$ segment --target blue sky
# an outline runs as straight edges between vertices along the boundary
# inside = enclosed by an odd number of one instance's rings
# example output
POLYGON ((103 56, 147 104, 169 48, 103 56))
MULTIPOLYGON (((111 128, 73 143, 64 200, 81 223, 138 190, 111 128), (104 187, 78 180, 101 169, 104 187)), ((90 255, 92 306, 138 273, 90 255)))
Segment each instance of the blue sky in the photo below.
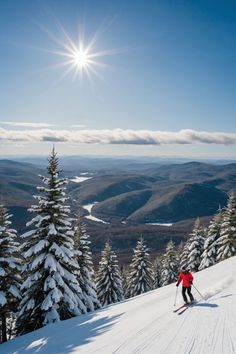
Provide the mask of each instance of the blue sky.
POLYGON ((153 1, 123 0, 115 1, 41 0, 1 0, 0 5, 0 43, 1 47, 0 66, 0 82, 1 98, 0 113, 1 155, 7 154, 24 153, 31 151, 35 153, 48 152, 51 141, 58 141, 58 146, 61 153, 75 153, 178 155, 235 157, 236 109, 236 3, 232 1, 183 1, 157 0, 153 1), (98 76, 92 73, 90 81, 86 76, 74 78, 74 71, 62 78, 67 68, 58 66, 63 63, 63 57, 51 53, 64 49, 54 39, 66 40, 58 23, 63 27, 71 39, 75 42, 83 27, 85 46, 97 32, 94 51, 115 51, 110 55, 104 55, 98 59, 104 66, 96 68, 98 76), (182 142, 181 133, 178 141, 172 138, 163 144, 163 139, 154 137, 158 143, 150 144, 150 135, 146 132, 165 131, 176 133, 185 129, 209 133, 209 137, 199 140, 188 138, 182 142), (69 132, 81 129, 92 135, 93 139, 76 139, 69 132), (41 123, 53 125, 47 127, 52 140, 39 132, 41 123), (221 136, 210 140, 211 134, 216 132, 226 133, 223 146, 221 136), (30 130, 31 137, 26 144, 22 137, 30 130), (65 130, 66 142, 62 143, 62 134, 52 133, 65 130), (141 132, 134 138, 135 132, 146 131, 144 145, 141 132), (14 132, 22 133, 20 140, 14 132), (128 139, 123 139, 129 129, 128 139), (37 141, 37 132, 42 137, 37 141))

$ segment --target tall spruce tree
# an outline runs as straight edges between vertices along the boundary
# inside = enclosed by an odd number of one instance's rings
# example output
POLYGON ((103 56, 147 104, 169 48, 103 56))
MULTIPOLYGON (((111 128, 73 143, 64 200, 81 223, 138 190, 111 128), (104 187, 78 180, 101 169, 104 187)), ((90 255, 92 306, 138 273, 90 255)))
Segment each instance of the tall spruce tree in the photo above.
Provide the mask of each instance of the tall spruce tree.
POLYGON ((161 285, 161 271, 162 257, 158 257, 154 260, 153 265, 153 279, 154 277, 153 288, 155 289, 160 287, 161 285))
POLYGON ((219 210, 219 211, 212 219, 208 228, 201 259, 201 264, 200 262, 199 270, 201 270, 211 266, 215 264, 216 263, 217 251, 217 246, 218 240, 220 236, 221 226, 223 215, 223 214, 222 210, 219 210))
POLYGON ((8 332, 7 324, 9 320, 15 317, 18 309, 18 305, 21 298, 20 289, 20 272, 21 268, 19 256, 19 243, 15 241, 16 235, 16 230, 12 229, 10 220, 11 216, 8 212, 3 205, 0 205, 0 320, 1 324, 0 329, 0 342, 5 342, 8 338, 7 332, 8 332))
POLYGON ((79 266, 79 270, 77 279, 80 286, 82 290, 83 302, 87 309, 87 311, 92 311, 101 307, 101 305, 97 297, 97 291, 95 281, 93 280, 94 274, 93 264, 92 259, 92 254, 90 248, 90 243, 89 236, 86 231, 85 225, 79 216, 76 221, 75 228, 75 252, 77 261, 79 266))
POLYGON ((177 256, 175 249, 175 245, 173 241, 170 241, 167 245, 165 254, 164 254, 162 258, 161 277, 161 285, 164 286, 172 283, 176 281, 178 273, 178 268, 179 264, 177 256))
POLYGON ((180 271, 184 269, 187 269, 188 268, 188 264, 189 248, 189 238, 182 247, 182 250, 179 257, 179 269, 180 271))
POLYGON ((127 285, 128 271, 128 269, 123 266, 122 265, 120 269, 121 273, 121 277, 123 288, 123 292, 125 297, 127 285))
POLYGON ((190 237, 188 241, 188 247, 189 251, 187 259, 187 267, 190 271, 197 272, 201 262, 201 256, 203 252, 203 250, 205 239, 205 230, 201 227, 199 218, 196 219, 192 232, 190 233, 190 237))
POLYGON ((47 169, 48 173, 48 177, 41 177, 44 186, 38 187, 39 195, 33 197, 39 202, 28 210, 36 215, 26 225, 32 229, 22 236, 25 240, 23 247, 23 255, 25 259, 25 265, 23 271, 25 278, 21 288, 23 297, 20 305, 20 309, 17 326, 19 334, 25 333, 57 321, 67 319, 73 316, 86 312, 86 308, 81 300, 81 290, 76 277, 76 273, 78 270, 78 265, 74 258, 74 233, 72 229, 69 206, 65 204, 67 200, 65 192, 67 180, 58 176, 58 159, 53 147, 49 160, 47 169))
POLYGON ((99 268, 97 273, 96 280, 98 298, 102 306, 108 305, 112 303, 120 302, 124 299, 123 292, 123 288, 120 269, 119 269, 117 257, 111 246, 109 242, 106 242, 104 249, 102 253, 101 261, 99 263, 99 268))
POLYGON ((135 247, 134 254, 130 266, 129 276, 128 277, 127 284, 126 297, 132 297, 144 293, 153 289, 154 278, 153 273, 153 269, 152 265, 150 261, 150 257, 143 238, 141 237, 137 244, 136 249, 135 247))
POLYGON ((217 245, 217 261, 221 261, 228 258, 236 255, 236 207, 235 200, 233 195, 232 193, 229 197, 228 201, 227 206, 223 215, 222 225, 221 226, 220 237, 218 238, 217 245))

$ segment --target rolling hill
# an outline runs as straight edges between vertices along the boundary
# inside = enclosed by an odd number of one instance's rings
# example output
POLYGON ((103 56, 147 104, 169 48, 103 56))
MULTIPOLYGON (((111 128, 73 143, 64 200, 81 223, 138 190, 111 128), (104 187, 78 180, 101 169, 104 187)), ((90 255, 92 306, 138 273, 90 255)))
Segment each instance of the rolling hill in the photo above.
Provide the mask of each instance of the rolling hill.
POLYGON ((182 164, 166 165, 149 168, 132 174, 126 173, 121 169, 120 173, 99 176, 95 176, 71 191, 73 198, 83 205, 84 204, 98 202, 93 208, 93 215, 107 221, 113 220, 137 222, 138 223, 159 223, 176 222, 200 216, 209 216, 215 213, 219 206, 225 206, 228 192, 236 190, 236 164, 220 165, 207 164, 198 162, 191 162, 182 164))
MULTIPOLYGON (((71 182, 68 189, 71 199, 76 207, 90 203, 99 202, 93 208, 93 215, 109 222, 113 220, 141 223, 157 223, 176 222, 200 216, 210 216, 218 209, 219 205, 225 206, 228 191, 236 190, 236 164, 220 165, 209 164, 198 162, 192 162, 181 164, 161 165, 140 164, 139 170, 135 164, 136 172, 127 170, 127 163, 122 165, 119 159, 113 172, 111 170, 115 162, 108 168, 108 162, 104 165, 103 160, 89 171, 92 178, 81 183, 71 182)), ((45 174, 44 168, 36 166, 32 163, 18 162, 7 160, 0 160, 0 178, 1 194, 5 204, 10 207, 28 207, 32 202, 32 196, 36 191, 36 186, 40 184, 39 174, 45 174)), ((80 166, 69 166, 67 161, 67 170, 64 170, 64 175, 75 176, 80 166)))

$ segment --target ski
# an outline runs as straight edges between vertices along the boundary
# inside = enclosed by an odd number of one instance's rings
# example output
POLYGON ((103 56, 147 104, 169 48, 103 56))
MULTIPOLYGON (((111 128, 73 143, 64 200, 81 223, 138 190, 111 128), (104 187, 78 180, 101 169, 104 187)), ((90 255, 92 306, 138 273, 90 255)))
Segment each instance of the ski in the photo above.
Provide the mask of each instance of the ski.
POLYGON ((181 310, 183 311, 178 312, 178 315, 180 315, 184 313, 187 309, 194 306, 197 302, 198 301, 194 301, 194 302, 187 304, 185 304, 185 308, 183 309, 181 310))
POLYGON ((182 311, 178 312, 178 315, 180 315, 184 313, 190 306, 188 305, 186 305, 184 309, 182 311))
POLYGON ((175 313, 182 309, 183 308, 187 306, 187 304, 184 304, 182 305, 176 309, 172 311, 175 313))

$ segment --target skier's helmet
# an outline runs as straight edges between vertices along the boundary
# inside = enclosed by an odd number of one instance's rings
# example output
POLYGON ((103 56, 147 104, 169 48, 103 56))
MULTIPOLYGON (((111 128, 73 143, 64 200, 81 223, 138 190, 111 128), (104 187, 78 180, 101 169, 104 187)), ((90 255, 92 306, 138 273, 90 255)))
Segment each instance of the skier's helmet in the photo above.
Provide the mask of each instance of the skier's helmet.
POLYGON ((187 267, 182 267, 182 271, 183 273, 187 273, 189 270, 188 271, 187 267))

